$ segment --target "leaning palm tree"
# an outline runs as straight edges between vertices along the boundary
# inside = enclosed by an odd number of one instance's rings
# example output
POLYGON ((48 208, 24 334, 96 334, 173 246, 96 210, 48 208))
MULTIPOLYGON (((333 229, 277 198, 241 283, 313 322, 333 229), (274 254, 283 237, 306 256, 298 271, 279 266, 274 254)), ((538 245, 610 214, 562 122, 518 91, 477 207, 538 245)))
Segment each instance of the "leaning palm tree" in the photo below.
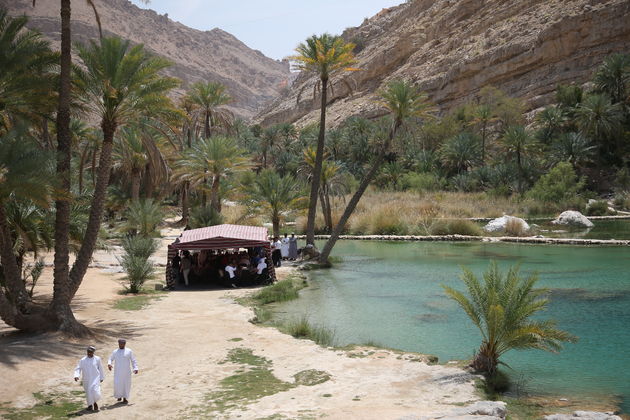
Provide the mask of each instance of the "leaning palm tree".
POLYGON ((296 62, 295 68, 301 71, 317 74, 321 89, 321 99, 319 133, 317 144, 316 157, 311 186, 308 216, 307 221, 307 244, 314 244, 314 228, 319 186, 321 175, 325 141, 326 119, 327 93, 331 76, 337 71, 344 70, 355 70, 350 67, 356 61, 352 52, 355 46, 354 44, 345 42, 342 37, 325 34, 319 36, 313 35, 295 49, 298 54, 289 58, 296 62))
POLYGON ((378 172, 397 135, 399 130, 405 122, 412 118, 427 119, 431 117, 433 108, 428 101, 426 95, 410 82, 395 80, 388 83, 386 87, 380 93, 382 106, 390 112, 392 118, 391 125, 373 161, 370 169, 364 176, 357 190, 348 203, 340 219, 334 228, 319 257, 319 263, 328 264, 329 255, 364 193, 378 172))
POLYGON ((282 177, 276 172, 268 169, 264 170, 253 179, 252 182, 247 182, 244 186, 244 197, 243 202, 247 207, 249 214, 258 214, 266 216, 271 220, 273 227, 273 236, 277 238, 280 234, 280 224, 282 219, 291 213, 305 208, 306 198, 303 189, 300 184, 296 179, 289 175, 282 177))
MULTIPOLYGON (((111 157, 114 137, 117 129, 147 111, 158 113, 162 106, 168 102, 165 93, 178 84, 175 79, 160 76, 159 72, 169 65, 168 61, 158 57, 151 56, 142 45, 131 46, 129 42, 116 38, 104 38, 98 43, 91 41, 88 46, 78 45, 78 55, 83 63, 83 68, 75 67, 76 85, 87 108, 95 115, 99 117, 103 137, 94 192, 84 239, 71 270, 67 273, 67 268, 63 268, 59 262, 68 261, 67 255, 68 249, 55 249, 55 269, 60 271, 55 277, 53 300, 51 304, 51 317, 56 320, 59 328, 69 333, 78 334, 86 333, 85 328, 75 320, 70 307, 70 303, 82 281, 93 253, 97 241, 111 168, 111 157), (63 273, 68 274, 64 279, 63 273)), ((56 222, 56 236, 60 233, 56 222)), ((58 171, 63 167, 58 161, 58 171)))
POLYGON ((544 297, 549 291, 534 288, 538 278, 536 274, 526 278, 520 276, 518 268, 510 268, 506 275, 500 272, 497 264, 493 262, 483 276, 483 284, 470 270, 464 269, 462 279, 467 288, 468 296, 461 292, 450 287, 443 286, 448 296, 457 302, 480 331, 482 336, 482 343, 471 365, 478 371, 486 373, 491 376, 495 374, 502 355, 511 349, 538 349, 555 352, 560 351, 562 342, 573 342, 577 339, 572 335, 556 328, 554 321, 532 320, 532 316, 545 309, 549 301, 544 297))
POLYGON ((208 179, 211 179, 210 194, 211 205, 217 213, 221 213, 221 205, 220 188, 222 179, 234 173, 249 169, 251 165, 250 159, 242 153, 241 149, 233 138, 221 136, 216 136, 195 141, 191 148, 185 150, 175 169, 175 179, 189 181, 191 188, 202 187, 202 201, 205 201, 205 197, 208 179))
POLYGON ((228 104, 233 99, 225 92, 226 88, 223 84, 216 82, 197 82, 191 86, 188 96, 188 102, 197 105, 199 110, 202 114, 204 122, 204 137, 207 138, 211 136, 211 128, 216 125, 220 125, 229 126, 233 120, 233 115, 227 110, 218 107, 228 104))

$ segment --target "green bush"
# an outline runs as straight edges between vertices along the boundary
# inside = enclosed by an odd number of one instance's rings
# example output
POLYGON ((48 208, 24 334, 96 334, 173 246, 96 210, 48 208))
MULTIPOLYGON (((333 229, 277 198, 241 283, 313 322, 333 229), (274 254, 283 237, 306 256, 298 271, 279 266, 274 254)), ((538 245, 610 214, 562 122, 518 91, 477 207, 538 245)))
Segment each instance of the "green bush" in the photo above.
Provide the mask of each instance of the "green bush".
POLYGON ((305 315, 297 319, 292 320, 286 323, 281 329, 288 334, 296 338, 309 339, 322 346, 332 346, 335 341, 335 334, 333 330, 322 326, 315 326, 311 325, 307 317, 305 315))
POLYGON ((428 172, 410 172, 403 175, 400 182, 401 189, 404 191, 410 190, 420 192, 429 192, 441 190, 445 187, 446 181, 435 174, 428 172))
POLYGON ((163 213, 160 205, 151 199, 146 199, 135 202, 132 202, 125 213, 126 221, 122 228, 123 232, 135 235, 149 236, 153 237, 160 236, 158 230, 159 225, 162 221, 163 217, 163 213))
POLYGON ((452 220, 442 220, 435 222, 431 228, 431 235, 452 235, 456 234, 470 236, 481 236, 483 233, 481 227, 472 221, 464 219, 454 219, 452 220))
POLYGON ((608 205, 607 201, 598 201, 592 202, 587 205, 585 209, 585 214, 589 216, 603 216, 609 214, 608 205))
POLYGON ((558 204, 565 203, 574 199, 582 189, 584 185, 584 181, 578 178, 571 164, 567 162, 560 162, 546 174, 541 177, 527 194, 529 198, 546 203, 554 203, 558 204))

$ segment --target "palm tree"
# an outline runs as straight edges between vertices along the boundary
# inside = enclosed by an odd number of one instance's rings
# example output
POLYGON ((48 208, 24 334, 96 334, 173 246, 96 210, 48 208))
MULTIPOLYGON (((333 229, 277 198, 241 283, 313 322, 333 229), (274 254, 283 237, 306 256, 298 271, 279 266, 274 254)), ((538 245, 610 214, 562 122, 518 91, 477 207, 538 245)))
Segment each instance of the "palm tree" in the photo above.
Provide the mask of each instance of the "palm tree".
POLYGON ((573 132, 563 134, 551 144, 551 156, 555 164, 563 161, 570 162, 576 170, 577 170, 585 164, 592 161, 596 151, 596 148, 584 134, 573 132))
POLYGON ((304 208, 306 203, 304 193, 299 182, 289 175, 282 177, 275 171, 268 169, 260 172, 251 182, 247 182, 244 186, 245 197, 242 201, 247 207, 250 214, 259 214, 264 215, 270 218, 273 226, 273 236, 277 238, 280 234, 280 223, 282 219, 291 213, 304 208))
POLYGON ((329 86, 330 78, 335 72, 343 69, 348 70, 355 70, 350 67, 355 61, 353 54, 354 44, 345 42, 340 36, 334 36, 326 33, 320 36, 313 35, 295 49, 298 54, 289 58, 296 62, 295 69, 318 75, 321 89, 321 99, 319 133, 317 144, 316 158, 311 185, 307 223, 307 244, 314 244, 314 229, 319 185, 318 181, 321 177, 325 141, 327 94, 327 90, 329 86))
POLYGON ((42 120, 47 121, 46 117, 54 111, 54 99, 55 71, 59 56, 51 51, 49 44, 39 33, 25 29, 27 16, 10 18, 5 9, 0 8, 0 133, 5 132, 20 122, 42 120))
POLYGON ((122 232, 133 235, 139 235, 145 237, 155 237, 159 236, 158 226, 162 222, 163 214, 161 207, 158 203, 149 198, 147 199, 133 201, 125 213, 126 221, 122 228, 122 232))
POLYGON ((540 129, 539 134, 540 140, 546 144, 551 143, 562 131, 567 121, 567 117, 563 109, 558 106, 548 106, 536 115, 536 122, 540 129))
POLYGON ((513 156, 517 166, 518 174, 518 191, 522 193, 524 173, 523 169, 524 160, 535 145, 535 138, 531 132, 522 126, 512 126, 507 128, 500 140, 509 156, 513 156))
MULTIPOLYGON (((99 45, 92 40, 88 46, 81 45, 77 47, 79 56, 83 62, 84 68, 75 67, 77 88, 82 92, 81 98, 87 108, 101 119, 100 124, 103 136, 95 187, 84 239, 72 269, 67 273, 68 250, 67 243, 68 231, 66 226, 63 231, 58 230, 59 214, 56 221, 55 278, 53 298, 51 305, 51 317, 57 320, 60 329, 73 334, 83 334, 87 332, 85 328, 75 320, 70 304, 85 274, 97 241, 111 168, 111 157, 114 137, 118 128, 148 110, 158 114, 162 106, 169 102, 163 94, 177 85, 177 80, 160 76, 159 72, 170 65, 166 60, 149 55, 142 45, 130 46, 129 41, 123 41, 118 38, 102 38, 99 45), (57 250, 57 237, 65 233, 66 246, 57 250)), ((66 164, 58 161, 57 168, 63 172, 66 164)), ((64 137, 58 126, 58 139, 64 137)), ((62 181, 63 191, 67 185, 62 181)))
POLYGON ((190 102, 198 106, 204 120, 204 137, 207 138, 211 136, 211 128, 216 125, 230 126, 233 116, 228 110, 217 108, 223 105, 227 104, 231 101, 231 97, 225 92, 226 87, 220 83, 216 82, 197 82, 192 85, 188 95, 190 102))
POLYGON ((191 188, 201 187, 205 202, 205 191, 208 178, 212 180, 210 189, 211 205, 217 213, 221 213, 221 206, 220 187, 222 179, 234 173, 249 169, 251 165, 250 159, 244 155, 233 138, 222 136, 216 136, 196 141, 191 148, 184 151, 175 171, 176 178, 189 181, 191 188))
POLYGON ((473 134, 466 132, 462 132, 443 143, 439 150, 441 160, 445 167, 459 174, 472 168, 480 161, 481 149, 481 143, 480 138, 473 134))
POLYGON ((425 119, 430 118, 433 109, 427 100, 427 96, 416 87, 405 81, 394 80, 388 83, 385 89, 380 92, 381 103, 388 110, 392 117, 390 129, 375 158, 370 169, 363 178, 357 190, 348 203, 339 221, 334 228, 319 257, 319 263, 328 264, 329 255, 355 209, 361 197, 379 170, 399 130, 407 120, 414 118, 425 119))
POLYGON ((51 198, 52 158, 39 148, 32 139, 19 130, 13 130, 0 135, 0 261, 3 271, 3 283, 0 287, 0 316, 5 323, 19 329, 34 330, 41 329, 43 325, 50 325, 46 316, 42 316, 42 310, 35 310, 25 287, 14 251, 14 243, 7 213, 9 202, 16 201, 31 202, 44 208, 48 208, 51 198))
POLYGON ((548 293, 546 289, 533 289, 539 277, 535 274, 527 278, 520 277, 518 268, 511 268, 505 276, 499 271, 497 264, 493 262, 483 276, 483 283, 469 270, 465 269, 462 279, 467 288, 468 296, 450 287, 443 286, 448 296, 457 302, 480 331, 482 336, 482 343, 472 363, 473 367, 478 371, 488 373, 491 377, 495 374, 502 355, 512 349, 538 349, 555 352, 561 350, 561 342, 573 342, 577 339, 569 333, 557 329, 554 321, 531 320, 532 316, 546 308, 549 300, 543 297, 548 293))
POLYGON ((486 148, 488 133, 489 125, 496 121, 498 117, 496 117, 494 112, 491 106, 486 104, 480 104, 475 107, 473 113, 473 117, 470 123, 479 126, 480 133, 481 139, 481 165, 484 166, 485 164, 486 148))
POLYGON ((613 103, 621 103, 625 102, 630 94, 630 54, 615 54, 606 58, 604 62, 595 75, 594 82, 598 90, 609 95, 613 103))
POLYGON ((114 160, 113 169, 119 171, 130 179, 131 187, 131 198, 134 203, 139 201, 142 176, 150 159, 149 153, 144 146, 143 137, 138 127, 124 127, 115 138, 114 144, 113 155, 114 160))

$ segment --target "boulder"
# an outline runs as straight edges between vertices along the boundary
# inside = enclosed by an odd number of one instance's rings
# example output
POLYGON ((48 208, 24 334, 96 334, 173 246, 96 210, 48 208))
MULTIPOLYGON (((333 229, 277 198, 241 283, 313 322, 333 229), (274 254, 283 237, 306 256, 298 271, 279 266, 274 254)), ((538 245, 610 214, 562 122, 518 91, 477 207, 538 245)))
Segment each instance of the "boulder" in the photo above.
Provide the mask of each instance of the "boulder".
POLYGON ((454 409, 449 415, 444 417, 444 419, 451 418, 455 419, 476 418, 501 419, 505 419, 507 412, 506 403, 501 401, 480 401, 465 407, 454 409))
POLYGON ((552 223, 559 225, 566 225, 583 227, 590 228, 595 225, 585 216, 579 212, 573 210, 569 210, 560 214, 552 223))
POLYGON ((576 411, 572 414, 559 414, 549 415, 544 417, 545 420, 574 420, 578 419, 589 420, 623 420, 618 416, 611 413, 606 413, 590 411, 576 411))
POLYGON ((504 215, 504 216, 491 220, 483 229, 487 232, 493 233, 506 232, 506 227, 509 221, 513 220, 522 225, 522 231, 529 231, 530 227, 525 220, 514 216, 504 215))

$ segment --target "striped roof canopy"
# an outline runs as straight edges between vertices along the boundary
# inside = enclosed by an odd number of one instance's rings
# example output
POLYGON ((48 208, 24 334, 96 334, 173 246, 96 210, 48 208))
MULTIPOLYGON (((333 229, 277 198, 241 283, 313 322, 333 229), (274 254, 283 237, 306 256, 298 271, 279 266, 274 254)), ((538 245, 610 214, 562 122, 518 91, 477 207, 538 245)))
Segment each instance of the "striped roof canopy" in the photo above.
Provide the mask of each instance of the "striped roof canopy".
POLYGON ((267 228, 263 227, 247 226, 239 225, 223 224, 214 226, 183 231, 179 238, 172 244, 168 247, 173 249, 188 250, 228 249, 254 247, 260 246, 265 247, 269 247, 268 234, 267 228))

